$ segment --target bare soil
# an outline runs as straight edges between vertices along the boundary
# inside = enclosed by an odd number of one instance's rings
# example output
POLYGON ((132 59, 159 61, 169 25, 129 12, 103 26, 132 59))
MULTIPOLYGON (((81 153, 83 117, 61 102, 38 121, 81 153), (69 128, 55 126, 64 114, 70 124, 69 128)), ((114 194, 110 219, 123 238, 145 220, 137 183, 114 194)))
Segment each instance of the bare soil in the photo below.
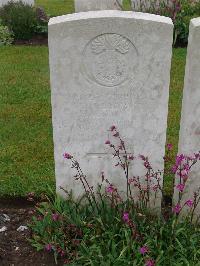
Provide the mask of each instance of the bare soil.
POLYGON ((30 46, 30 45, 34 46, 43 45, 47 46, 48 44, 48 37, 44 35, 37 35, 32 38, 28 40, 16 40, 14 41, 14 45, 26 45, 30 46))
MULTIPOLYGON (((30 229, 25 230, 22 232, 18 232, 17 230, 21 225, 26 226, 31 221, 32 217, 32 213, 31 213, 34 209, 33 203, 28 201, 24 199, 0 199, 0 217, 4 214, 8 215, 11 221, 3 221, 0 219, 0 230, 3 226, 7 226, 7 230, 3 232, 0 232, 0 265, 3 266, 54 266, 55 264, 54 260, 53 255, 46 252, 47 251, 37 252, 30 244, 28 240, 31 236, 31 232, 30 229)), ((64 265, 61 262, 57 265, 64 265)))

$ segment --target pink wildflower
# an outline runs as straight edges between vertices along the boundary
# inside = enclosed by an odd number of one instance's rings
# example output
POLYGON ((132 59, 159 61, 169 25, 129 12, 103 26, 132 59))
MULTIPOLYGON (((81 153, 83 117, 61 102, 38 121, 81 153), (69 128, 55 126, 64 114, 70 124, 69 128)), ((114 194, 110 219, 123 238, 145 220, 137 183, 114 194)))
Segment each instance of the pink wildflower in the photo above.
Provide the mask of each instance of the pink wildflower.
POLYGON ((50 243, 45 246, 45 250, 49 252, 52 250, 52 245, 50 243))
POLYGON ((129 222, 129 213, 125 212, 123 213, 123 217, 122 217, 124 222, 127 223, 129 222))
POLYGON ((119 132, 115 132, 117 133, 113 134, 114 137, 119 137, 119 132))
POLYGON ((172 173, 176 174, 175 173, 177 172, 178 168, 177 164, 176 166, 175 164, 172 168, 172 173))
POLYGON ((190 169, 190 168, 189 164, 184 164, 184 171, 185 169, 188 173, 190 169))
POLYGON ((61 216, 57 213, 53 213, 55 214, 52 214, 52 220, 54 221, 58 221, 60 217, 61 216))
POLYGON ((37 218, 38 221, 42 221, 43 219, 43 218, 40 214, 37 218))
POLYGON ((170 142, 168 145, 167 143, 167 148, 169 151, 172 150, 173 146, 170 142))
POLYGON ((194 200, 190 199, 186 201, 185 204, 186 205, 189 207, 192 207, 193 205, 193 201, 194 200))
POLYGON ((183 191, 185 187, 185 185, 183 184, 178 184, 177 186, 176 184, 176 188, 179 192, 183 192, 183 191))
POLYGON ((62 258, 65 254, 65 252, 64 251, 60 246, 59 248, 58 246, 57 251, 60 255, 62 258))
POLYGON ((145 156, 143 155, 139 155, 139 158, 144 161, 146 160, 145 156))
POLYGON ((133 155, 129 155, 128 159, 130 160, 134 160, 134 156, 133 155))
POLYGON ((146 246, 142 246, 139 250, 142 255, 143 255, 149 252, 149 248, 146 246))
POLYGON ((145 261, 145 266, 155 266, 155 261, 153 259, 149 259, 145 261))
POLYGON ((150 167, 151 169, 150 163, 147 161, 145 161, 144 164, 145 168, 149 169, 150 167))
POLYGON ((178 167, 181 163, 185 158, 186 157, 182 154, 181 154, 177 156, 176 157, 176 164, 178 167))
POLYGON ((181 176, 184 177, 182 176, 187 176, 188 175, 188 171, 184 169, 185 170, 181 170, 181 176))
POLYGON ((156 191, 160 188, 159 187, 158 185, 154 185, 153 187, 153 191, 157 192, 156 191))
POLYGON ((112 184, 110 185, 106 188, 106 192, 109 193, 113 193, 115 189, 114 188, 112 184))
POLYGON ((114 131, 116 128, 115 124, 114 126, 113 124, 110 128, 110 131, 114 131))
POLYGON ((64 153, 63 155, 65 159, 72 159, 74 157, 68 153, 64 153))
POLYGON ((178 204, 174 206, 172 210, 174 213, 179 214, 181 210, 181 208, 180 204, 178 204))

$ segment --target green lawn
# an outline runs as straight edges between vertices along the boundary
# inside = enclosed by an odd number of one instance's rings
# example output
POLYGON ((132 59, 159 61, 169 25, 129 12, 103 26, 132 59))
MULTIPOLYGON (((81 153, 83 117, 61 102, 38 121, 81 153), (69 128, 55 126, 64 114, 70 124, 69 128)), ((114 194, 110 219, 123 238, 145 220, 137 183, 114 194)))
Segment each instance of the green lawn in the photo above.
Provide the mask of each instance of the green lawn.
POLYGON ((52 16, 56 16, 65 14, 74 12, 74 1, 72 0, 35 0, 36 6, 39 6, 44 8, 48 15, 52 16))
POLYGON ((0 145, 0 195, 6 194, 15 195, 22 195, 29 191, 37 191, 38 193, 45 190, 45 184, 54 185, 54 179, 53 151, 52 136, 50 98, 48 59, 48 52, 47 47, 1 47, 0 52, 0 145))
MULTIPOLYGON (((53 186, 54 182, 53 144, 52 139, 51 113, 50 98, 49 74, 48 59, 48 47, 27 47, 13 46, 11 47, 1 47, 0 52, 0 151, 0 195, 23 195, 30 191, 34 191, 38 193, 45 191, 46 184, 53 186)), ((177 139, 178 135, 183 81, 186 49, 174 49, 171 80, 168 127, 168 142, 173 143, 177 148, 177 139)))
MULTIPOLYGON (((182 92, 184 80, 185 67, 186 53, 186 49, 184 48, 173 49, 173 56, 171 72, 170 94, 169 101, 168 125, 167 136, 167 143, 172 143, 174 147, 172 154, 174 158, 175 157, 177 153, 178 145, 178 137, 180 125, 181 106, 182 102, 182 92)), ((172 179, 172 174, 171 177, 167 176, 165 177, 164 184, 165 189, 166 193, 172 193, 173 188, 172 179)))
MULTIPOLYGON (((44 8, 48 15, 53 16, 63 15, 65 14, 74 12, 74 0, 35 0, 36 6, 40 6, 44 8)), ((130 10, 130 0, 123 0, 124 10, 130 10)))

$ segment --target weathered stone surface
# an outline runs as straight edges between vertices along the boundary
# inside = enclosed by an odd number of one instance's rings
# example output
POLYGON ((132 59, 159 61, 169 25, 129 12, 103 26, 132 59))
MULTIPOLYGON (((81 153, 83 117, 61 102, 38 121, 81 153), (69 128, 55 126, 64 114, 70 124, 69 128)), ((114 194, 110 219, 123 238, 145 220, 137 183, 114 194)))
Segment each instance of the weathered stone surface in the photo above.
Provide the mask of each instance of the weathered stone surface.
POLYGON ((141 11, 143 12, 151 10, 149 9, 156 10, 157 10, 164 5, 167 6, 172 7, 173 3, 173 1, 171 0, 131 0, 131 4, 133 11, 141 11))
MULTIPOLYGON (((169 18, 148 14, 108 10, 78 13, 50 19, 49 25, 49 45, 50 67, 54 140, 55 163, 57 191, 61 194, 60 186, 73 190, 77 196, 83 192, 73 177, 74 171, 63 158, 64 151, 70 152, 79 161, 84 173, 88 176, 90 183, 95 186, 100 180, 100 174, 103 170, 106 176, 124 192, 126 182, 121 171, 114 165, 110 151, 104 144, 109 135, 107 129, 112 125, 116 125, 125 139, 130 153, 148 155, 155 169, 162 169, 165 147, 168 107, 168 99, 172 46, 173 24, 169 18)), ((142 164, 133 163, 132 175, 141 174, 142 164)))
MULTIPOLYGON (((183 96, 182 107, 181 120, 179 140, 179 154, 184 154, 189 155, 200 150, 200 18, 196 18, 191 20, 190 27, 189 39, 187 55, 187 59, 185 76, 183 96)), ((191 173, 190 173, 184 196, 183 197, 183 202, 189 198, 193 198, 193 192, 197 190, 200 186, 200 163, 198 162, 192 169, 191 173)), ((200 215, 200 205, 197 211, 200 215)), ((177 197, 177 193, 175 193, 175 198, 177 197)))
POLYGON ((98 10, 119 10, 121 9, 120 6, 121 3, 120 0, 76 0, 74 1, 75 7, 75 12, 95 11, 98 10))
MULTIPOLYGON (((30 5, 34 5, 34 0, 21 0, 23 2, 30 5)), ((10 3, 10 0, 0 0, 0 6, 2 6, 8 3, 9 1, 10 3)), ((12 0, 13 2, 17 2, 20 1, 20 0, 12 0)))

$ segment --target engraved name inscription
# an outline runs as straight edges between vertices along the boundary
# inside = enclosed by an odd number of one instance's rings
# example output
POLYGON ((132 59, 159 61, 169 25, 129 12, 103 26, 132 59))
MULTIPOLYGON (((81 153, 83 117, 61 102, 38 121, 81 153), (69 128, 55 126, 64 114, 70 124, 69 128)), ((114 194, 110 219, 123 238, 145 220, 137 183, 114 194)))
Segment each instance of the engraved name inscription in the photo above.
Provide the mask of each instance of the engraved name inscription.
POLYGON ((136 49, 130 40, 118 34, 111 33, 107 33, 98 36, 89 42, 86 47, 84 53, 84 65, 87 76, 92 80, 101 85, 110 87, 119 85, 126 81, 133 73, 133 69, 137 61, 137 53, 136 49))

